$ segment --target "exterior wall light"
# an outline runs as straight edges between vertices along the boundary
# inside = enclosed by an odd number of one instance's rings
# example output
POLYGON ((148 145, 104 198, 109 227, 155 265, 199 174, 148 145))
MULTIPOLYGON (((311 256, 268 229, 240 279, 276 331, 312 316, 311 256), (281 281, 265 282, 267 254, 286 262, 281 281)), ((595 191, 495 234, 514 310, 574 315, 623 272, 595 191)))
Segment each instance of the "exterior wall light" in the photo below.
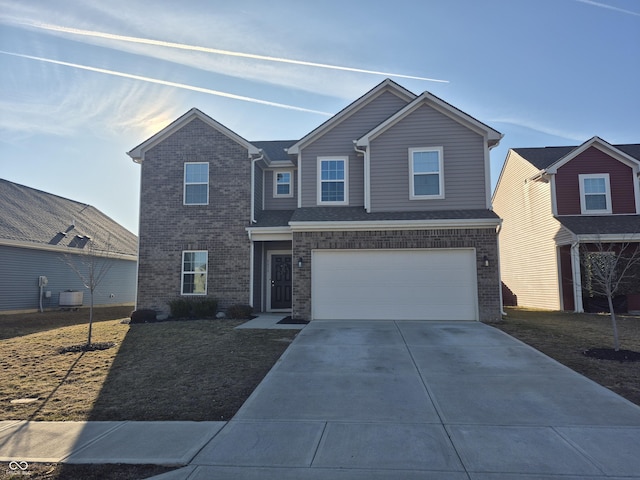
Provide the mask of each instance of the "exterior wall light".
POLYGON ((483 258, 483 263, 485 267, 488 267, 489 265, 489 259, 487 255, 486 254, 483 258))
POLYGON ((303 266, 303 261, 302 257, 299 257, 298 262, 297 261, 298 268, 302 268, 303 266))

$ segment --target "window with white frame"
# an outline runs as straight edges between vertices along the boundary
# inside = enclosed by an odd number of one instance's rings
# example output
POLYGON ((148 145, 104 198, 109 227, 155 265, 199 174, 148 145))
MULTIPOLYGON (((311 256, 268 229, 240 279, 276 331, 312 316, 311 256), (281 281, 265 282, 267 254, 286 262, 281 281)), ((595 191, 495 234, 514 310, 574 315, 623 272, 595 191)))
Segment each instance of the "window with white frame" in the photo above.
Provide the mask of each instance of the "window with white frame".
POLYGON ((581 214, 612 214, 609 174, 585 174, 579 175, 581 214))
POLYGON ((433 199, 444 198, 443 159, 443 147, 429 147, 427 148, 409 148, 409 155, 410 185, 410 199, 433 199))
POLYGON ((274 188, 273 186, 274 197, 293 197, 293 176, 291 171, 275 171, 274 174, 274 188))
POLYGON ((209 200, 209 164, 205 162, 199 162, 195 163, 184 163, 184 205, 207 205, 209 200))
POLYGON ((348 157, 318 157, 318 203, 323 204, 344 205, 348 204, 348 157))
POLYGON ((182 282, 181 291, 182 295, 206 295, 207 291, 207 281, 208 251, 182 251, 182 282))

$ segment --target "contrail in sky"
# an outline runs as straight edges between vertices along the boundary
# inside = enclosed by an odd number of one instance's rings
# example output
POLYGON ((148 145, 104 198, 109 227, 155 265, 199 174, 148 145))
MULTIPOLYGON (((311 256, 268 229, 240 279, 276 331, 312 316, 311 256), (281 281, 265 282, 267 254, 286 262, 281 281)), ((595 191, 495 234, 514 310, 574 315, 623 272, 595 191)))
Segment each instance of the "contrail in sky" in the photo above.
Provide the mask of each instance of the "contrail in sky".
POLYGON ((232 99, 292 110, 328 116, 332 115, 331 113, 268 101, 255 98, 242 96, 210 89, 157 79, 110 70, 66 62, 45 58, 15 53, 3 51, 0 50, 1 55, 2 54, 60 65, 101 73, 126 78, 183 89, 209 94, 232 99))
POLYGON ((130 42, 200 52, 275 62, 292 64, 312 67, 370 74, 375 75, 445 83, 450 81, 438 79, 385 72, 348 67, 275 57, 246 53, 203 47, 171 42, 141 38, 73 28, 55 25, 40 23, 21 23, 25 25, 41 29, 78 35, 130 42))
POLYGON ((591 0, 575 0, 578 2, 598 7, 612 10, 627 14, 636 16, 640 17, 640 13, 605 4, 591 0))

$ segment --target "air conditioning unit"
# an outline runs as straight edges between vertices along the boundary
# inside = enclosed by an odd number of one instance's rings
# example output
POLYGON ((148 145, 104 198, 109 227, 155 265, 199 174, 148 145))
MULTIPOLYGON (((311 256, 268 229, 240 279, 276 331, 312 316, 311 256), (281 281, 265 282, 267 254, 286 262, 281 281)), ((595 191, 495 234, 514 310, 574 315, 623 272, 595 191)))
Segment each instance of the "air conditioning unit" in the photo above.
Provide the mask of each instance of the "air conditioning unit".
POLYGON ((59 297, 59 307, 77 307, 82 306, 83 302, 83 292, 79 291, 67 291, 63 292, 60 292, 59 297))

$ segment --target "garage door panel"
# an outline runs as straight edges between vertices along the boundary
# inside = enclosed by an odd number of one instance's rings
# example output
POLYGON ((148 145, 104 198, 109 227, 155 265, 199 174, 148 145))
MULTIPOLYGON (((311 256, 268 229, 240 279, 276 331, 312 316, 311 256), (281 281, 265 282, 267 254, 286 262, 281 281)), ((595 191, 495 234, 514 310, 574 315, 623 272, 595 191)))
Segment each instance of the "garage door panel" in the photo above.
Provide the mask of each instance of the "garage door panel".
POLYGON ((312 260, 312 308, 314 319, 354 319, 477 320, 477 304, 475 251, 468 249, 435 249, 431 250, 354 250, 348 251, 314 250, 312 260))

